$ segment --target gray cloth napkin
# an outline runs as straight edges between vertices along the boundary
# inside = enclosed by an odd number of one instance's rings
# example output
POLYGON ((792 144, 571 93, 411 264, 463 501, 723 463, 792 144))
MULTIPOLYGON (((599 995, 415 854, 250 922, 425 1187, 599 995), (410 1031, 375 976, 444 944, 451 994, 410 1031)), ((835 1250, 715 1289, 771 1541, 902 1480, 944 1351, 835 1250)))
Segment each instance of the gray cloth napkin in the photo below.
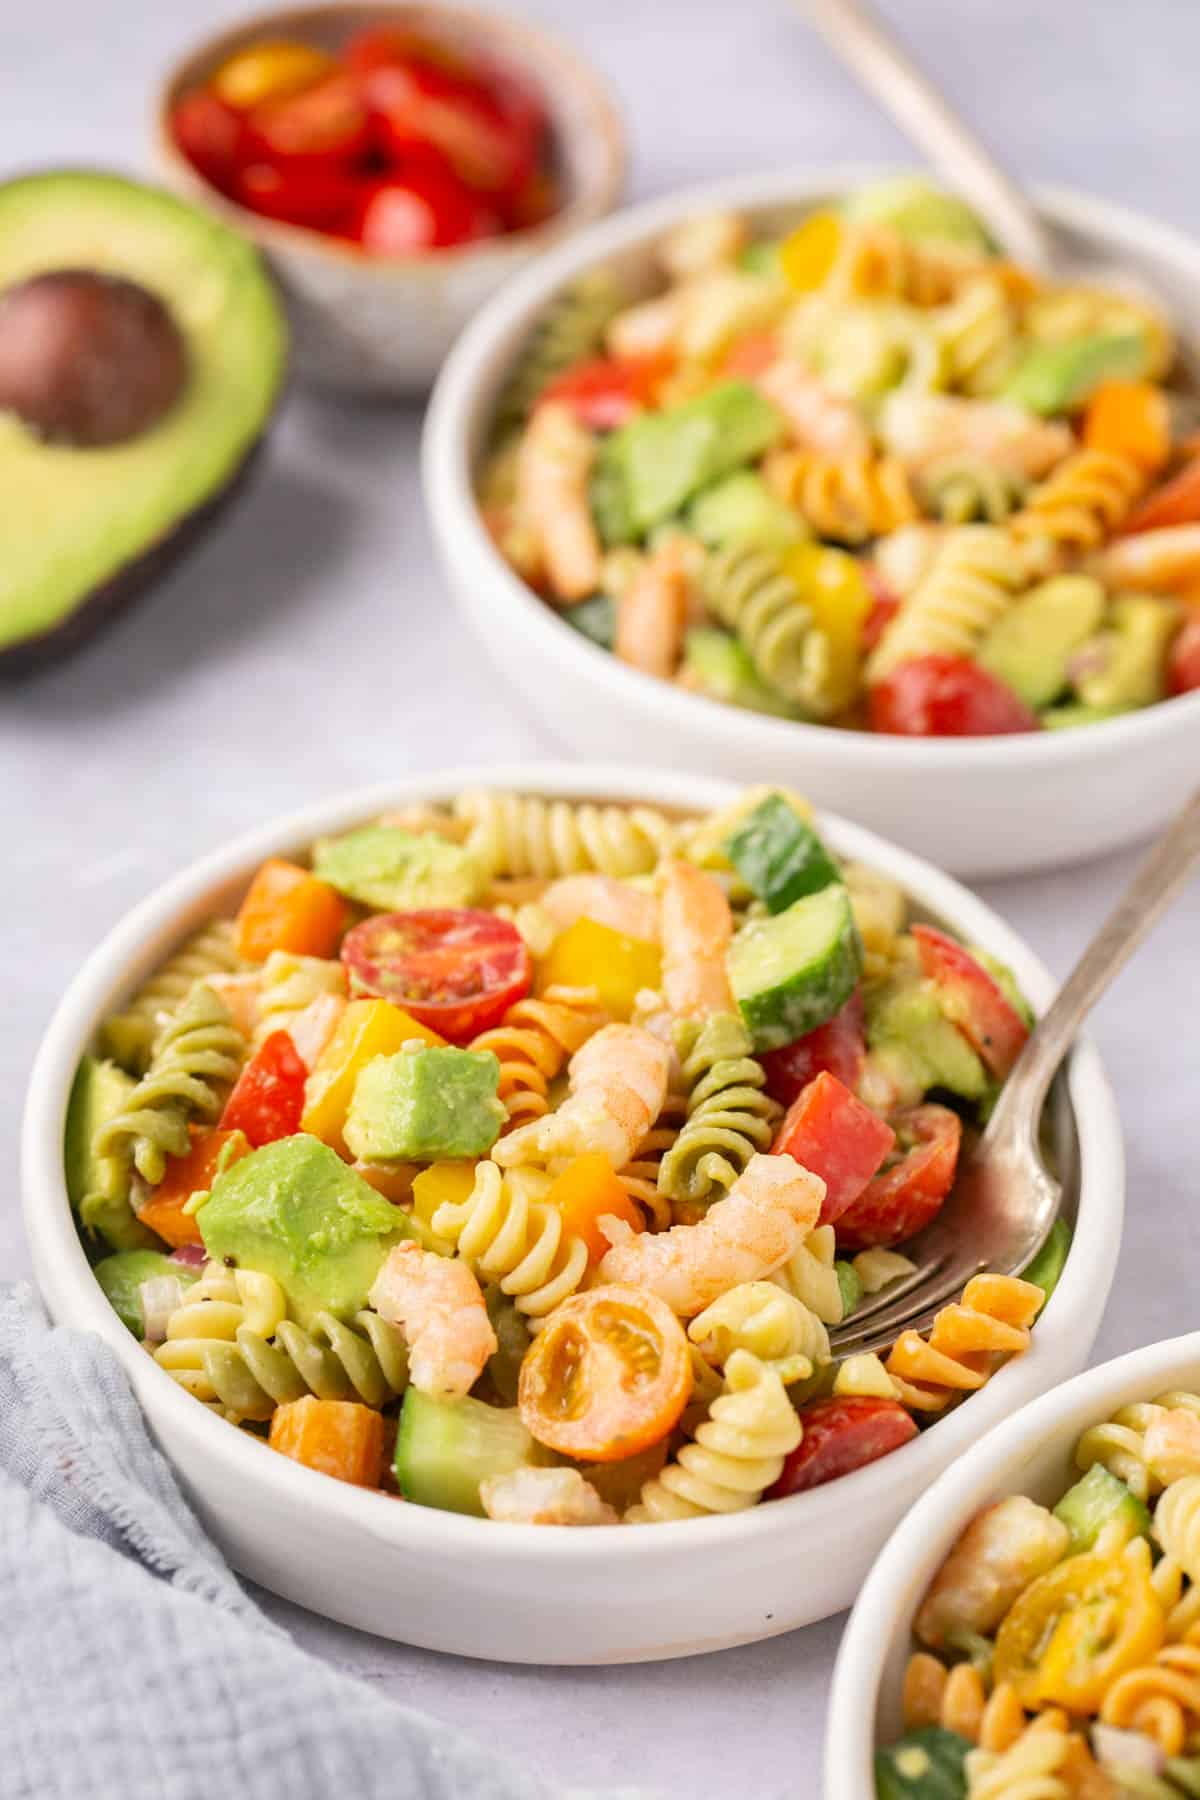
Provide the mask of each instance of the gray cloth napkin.
POLYGON ((243 1800, 375 1800, 566 1800, 566 1796, 427 1717, 389 1702, 299 1650, 246 1596, 185 1502, 165 1459, 152 1444, 131 1389, 114 1353, 94 1336, 46 1324, 31 1288, 0 1286, 0 1797, 11 1800, 208 1800, 219 1794, 243 1800))

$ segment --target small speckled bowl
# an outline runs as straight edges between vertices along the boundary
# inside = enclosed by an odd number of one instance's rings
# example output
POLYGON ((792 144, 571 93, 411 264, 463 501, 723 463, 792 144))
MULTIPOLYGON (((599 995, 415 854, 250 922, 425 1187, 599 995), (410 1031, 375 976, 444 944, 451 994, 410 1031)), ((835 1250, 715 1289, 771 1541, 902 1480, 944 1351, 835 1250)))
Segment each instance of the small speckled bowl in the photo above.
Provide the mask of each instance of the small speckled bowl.
POLYGON ((599 77, 556 38, 518 20, 453 5, 343 5, 284 10, 255 17, 195 48, 167 77, 156 100, 154 126, 156 158, 165 179, 177 190, 217 212, 260 246, 281 285, 292 325, 295 367, 304 378, 364 396, 394 396, 420 392, 430 385, 459 330, 508 277, 566 236, 613 210, 625 177, 625 137, 612 97, 599 77), (236 204, 206 181, 179 150, 169 129, 172 110, 182 97, 205 82, 230 55, 265 38, 291 37, 335 53, 359 30, 390 25, 481 53, 529 80, 543 98, 550 120, 564 201, 559 210, 539 227, 407 259, 375 257, 340 239, 264 217, 236 204))

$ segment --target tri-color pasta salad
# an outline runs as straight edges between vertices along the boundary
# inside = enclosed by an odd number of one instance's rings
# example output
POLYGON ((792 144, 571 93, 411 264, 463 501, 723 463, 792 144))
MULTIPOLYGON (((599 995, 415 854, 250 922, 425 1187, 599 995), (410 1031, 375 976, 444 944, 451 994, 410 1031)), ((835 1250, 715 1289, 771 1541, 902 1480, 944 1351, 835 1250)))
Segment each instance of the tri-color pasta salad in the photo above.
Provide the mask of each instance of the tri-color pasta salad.
POLYGON ((759 788, 707 818, 482 790, 392 813, 258 868, 235 916, 205 921, 101 1027, 77 1074, 66 1129, 66 1184, 98 1279, 119 1315, 165 1372, 204 1405, 311 1469, 429 1506, 508 1521, 571 1525, 669 1521, 728 1512, 814 1487, 899 1448, 1021 1351, 1065 1257, 1069 1235, 1062 1222, 1027 1279, 978 1276, 924 1336, 904 1332, 886 1356, 833 1357, 828 1331, 911 1266, 902 1246, 935 1217, 952 1186, 961 1145, 986 1113, 1028 1035, 1029 1012, 1008 971, 910 912, 892 881, 832 853, 796 794, 759 788))
POLYGON ((1084 1431, 1073 1452, 1079 1477, 1051 1510, 1020 1494, 1000 1501, 978 1514, 960 1537, 934 1580, 915 1619, 915 1641, 904 1682, 905 1736, 876 1754, 878 1800, 1175 1800, 1200 1793, 1200 1394, 1174 1390, 1128 1406, 1084 1431))
POLYGON ((502 393, 478 491, 485 524, 506 562, 574 629, 633 668, 717 700, 783 719, 912 736, 989 735, 1065 728, 1102 721, 1200 687, 1200 438, 1183 392, 1171 384, 1177 356, 1167 317, 1143 294, 1056 284, 1034 277, 998 254, 963 203, 910 178, 874 184, 770 237, 734 213, 697 216, 667 232, 658 249, 658 284, 648 293, 602 267, 567 289, 544 317, 502 393))

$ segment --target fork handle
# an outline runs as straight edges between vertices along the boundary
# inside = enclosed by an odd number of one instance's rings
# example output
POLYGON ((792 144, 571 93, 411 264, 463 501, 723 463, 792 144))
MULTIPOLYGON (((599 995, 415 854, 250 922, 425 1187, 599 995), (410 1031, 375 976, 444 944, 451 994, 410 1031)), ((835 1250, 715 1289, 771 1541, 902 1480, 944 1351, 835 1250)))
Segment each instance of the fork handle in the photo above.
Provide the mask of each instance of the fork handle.
POLYGON ((1200 857, 1200 792, 1196 791, 1139 869, 1132 882, 1071 973, 1024 1048, 1000 1095, 987 1135, 1000 1135, 1007 1121, 1022 1117, 1034 1123, 1039 1119, 1050 1083, 1089 1011, 1180 892, 1200 857))
POLYGON ((1014 259, 1037 273, 1050 274, 1054 260, 1050 238, 1031 204, 962 119, 861 0, 800 0, 800 5, 834 51, 890 113, 908 137, 923 149, 948 182, 978 211, 997 240, 1014 259))

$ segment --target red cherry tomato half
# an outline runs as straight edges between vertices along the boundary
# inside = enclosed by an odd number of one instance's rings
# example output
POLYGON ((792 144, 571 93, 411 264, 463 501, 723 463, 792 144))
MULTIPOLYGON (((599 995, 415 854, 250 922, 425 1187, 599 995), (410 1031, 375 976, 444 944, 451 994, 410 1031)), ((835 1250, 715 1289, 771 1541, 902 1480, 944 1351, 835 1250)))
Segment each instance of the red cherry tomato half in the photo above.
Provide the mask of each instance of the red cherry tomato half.
POLYGON ((796 1041, 777 1050, 758 1054, 758 1058, 766 1074, 767 1092, 787 1108, 813 1078, 825 1069, 852 1090, 857 1085, 865 1055, 865 1015, 861 990, 856 990, 850 999, 831 1019, 796 1041))
POLYGON ((294 95, 260 104, 248 116, 248 135, 258 158, 282 164, 295 159, 316 159, 348 165, 366 150, 368 142, 368 116, 354 79, 341 72, 328 77, 294 95))
POLYGON ((475 241, 497 234, 500 224, 492 210, 432 157, 402 172, 361 186, 349 222, 348 234, 372 254, 398 256, 475 241))
POLYGON ((417 55, 382 63, 361 79, 361 89, 371 116, 373 142, 384 156, 401 164, 413 148, 434 147, 447 158, 459 178, 475 189, 496 194, 515 190, 533 170, 540 143, 540 131, 534 131, 524 113, 507 114, 499 99, 477 80, 439 67, 417 55))
POLYGON ((897 1140, 891 1127, 826 1070, 817 1075, 792 1103, 772 1146, 772 1154, 787 1154, 824 1181, 826 1189, 818 1224, 835 1223, 865 1188, 897 1140))
POLYGON ((1167 687, 1170 694, 1177 695, 1200 689, 1200 616, 1194 616, 1182 626, 1173 643, 1167 664, 1167 687))
POLYGON ((908 1240, 934 1220, 953 1184, 963 1129, 958 1115, 948 1108, 929 1103, 894 1117, 898 1159, 873 1177, 836 1223, 838 1247, 852 1251, 894 1245, 908 1240))
POLYGON ((243 148, 243 124, 237 113, 213 93, 200 89, 184 97, 174 109, 171 118, 171 129, 177 145, 200 174, 224 190, 232 183, 243 148))
POLYGON ((529 991, 532 979, 531 954, 514 925, 489 913, 472 909, 430 909, 372 916, 351 930, 343 941, 341 955, 349 973, 352 993, 387 999, 451 1042, 462 1043, 497 1023, 507 1008, 529 991))
POLYGON ((466 76, 471 72, 469 63, 464 56, 449 46, 400 28, 384 26, 365 29, 351 37, 342 54, 342 62, 355 76, 366 77, 378 68, 415 59, 441 68, 450 73, 466 76))
POLYGON ((805 1433, 799 1446, 786 1458, 780 1479, 767 1491, 766 1499, 781 1498, 819 1486, 864 1466, 901 1447, 918 1433, 914 1419, 896 1400, 857 1396, 817 1401, 799 1410, 805 1433))
POLYGON ((917 923, 912 929, 924 975, 935 983, 945 1015, 964 1033, 990 1072, 1002 1081, 1008 1076, 1029 1034, 1028 1027, 997 981, 960 943, 932 926, 917 923))
POLYGON ((627 421, 633 413, 649 404, 659 382, 672 366, 672 357, 655 355, 620 359, 598 358, 578 364, 550 383, 539 397, 539 403, 551 401, 565 404, 580 422, 590 429, 601 431, 615 429, 627 421))
POLYGON ((279 1030, 270 1034, 243 1070, 229 1097, 220 1121, 221 1131, 240 1130, 255 1148, 299 1132, 308 1071, 286 1030, 279 1030))
POLYGON ((980 666, 964 658, 930 655, 903 664, 869 690, 869 714, 871 729, 883 733, 917 736, 986 736, 1041 729, 1036 715, 1002 682, 980 666))
POLYGON ((243 166, 236 178, 233 191, 240 203, 261 215, 308 227, 331 228, 347 217, 354 203, 354 187, 340 167, 326 165, 319 160, 296 159, 285 163, 256 161, 243 166))

